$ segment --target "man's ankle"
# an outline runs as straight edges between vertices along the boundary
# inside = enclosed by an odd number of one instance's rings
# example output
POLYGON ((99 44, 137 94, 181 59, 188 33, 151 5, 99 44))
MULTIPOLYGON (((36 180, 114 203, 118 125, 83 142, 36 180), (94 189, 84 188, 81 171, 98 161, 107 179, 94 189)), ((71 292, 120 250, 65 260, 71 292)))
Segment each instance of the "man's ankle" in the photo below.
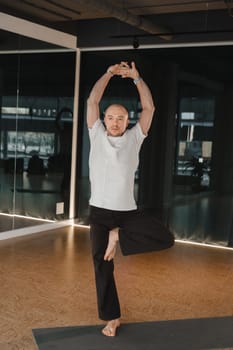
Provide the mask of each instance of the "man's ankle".
POLYGON ((115 240, 113 241, 119 241, 119 227, 117 227, 113 229, 109 231, 109 232, 112 237, 111 238, 115 240))

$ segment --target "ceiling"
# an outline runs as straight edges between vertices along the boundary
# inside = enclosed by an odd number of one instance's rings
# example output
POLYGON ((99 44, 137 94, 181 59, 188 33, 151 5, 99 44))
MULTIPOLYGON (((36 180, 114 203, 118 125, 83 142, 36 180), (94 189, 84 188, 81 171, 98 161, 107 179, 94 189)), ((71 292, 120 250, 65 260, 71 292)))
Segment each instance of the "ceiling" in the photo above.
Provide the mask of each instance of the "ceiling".
POLYGON ((227 5, 231 5, 231 1, 215 0, 203 1, 205 0, 121 0, 123 1, 107 0, 93 1, 87 0, 84 1, 70 0, 2 0, 0 2, 1 7, 7 11, 16 13, 23 16, 50 22, 54 22, 72 20, 90 20, 98 18, 105 18, 114 17, 117 11, 128 12, 129 15, 142 16, 155 15, 167 13, 194 12, 198 11, 215 10, 226 9, 227 5))
MULTIPOLYGON (((73 34, 77 35, 78 47, 89 50, 94 48, 123 48, 127 49, 152 47, 156 45, 160 47, 186 43, 217 42, 231 43, 228 47, 216 46, 211 49, 207 47, 197 51, 183 49, 177 52, 170 48, 166 54, 160 52, 164 60, 169 59, 165 55, 173 56, 173 61, 181 63, 183 68, 189 64, 189 71, 209 78, 214 75, 218 81, 230 82, 233 75, 233 0, 117 0, 24 0, 0 0, 0 11, 9 14, 73 34)), ((13 34, 10 34, 10 40, 5 37, 6 34, 0 31, 0 47, 7 46, 7 42, 12 41, 13 34)), ((148 59, 156 61, 158 50, 147 50, 148 59)), ((145 50, 137 50, 137 56, 145 54, 145 50)), ((99 58, 107 59, 102 51, 99 58)), ((135 55, 135 50, 129 50, 135 55)), ((117 54, 121 56, 119 49, 117 54)), ((15 40, 17 46, 17 36, 15 40)))
POLYGON ((190 41, 233 40, 233 0, 135 0, 46 0, 0 0, 0 11, 68 32, 77 35, 78 39, 78 43, 80 47, 112 46, 123 45, 136 45, 190 41))

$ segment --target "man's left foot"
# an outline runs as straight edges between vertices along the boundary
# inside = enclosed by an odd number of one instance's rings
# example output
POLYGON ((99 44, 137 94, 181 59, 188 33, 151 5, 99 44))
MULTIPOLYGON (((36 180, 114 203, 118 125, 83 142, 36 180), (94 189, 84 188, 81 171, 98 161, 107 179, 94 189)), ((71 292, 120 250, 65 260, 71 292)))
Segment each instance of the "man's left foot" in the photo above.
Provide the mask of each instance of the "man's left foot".
POLYGON ((107 248, 105 252, 104 259, 105 261, 109 261, 113 259, 116 253, 117 243, 119 239, 119 228, 114 228, 113 230, 109 231, 109 237, 108 244, 107 248))

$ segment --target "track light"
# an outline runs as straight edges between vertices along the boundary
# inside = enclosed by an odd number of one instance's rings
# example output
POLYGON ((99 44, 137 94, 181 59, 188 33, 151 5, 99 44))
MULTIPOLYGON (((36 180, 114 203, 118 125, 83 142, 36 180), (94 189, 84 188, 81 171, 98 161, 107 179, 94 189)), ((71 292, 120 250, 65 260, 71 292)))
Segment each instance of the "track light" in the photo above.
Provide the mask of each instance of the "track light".
POLYGON ((139 41, 137 37, 134 37, 133 40, 133 48, 136 49, 139 47, 139 41))

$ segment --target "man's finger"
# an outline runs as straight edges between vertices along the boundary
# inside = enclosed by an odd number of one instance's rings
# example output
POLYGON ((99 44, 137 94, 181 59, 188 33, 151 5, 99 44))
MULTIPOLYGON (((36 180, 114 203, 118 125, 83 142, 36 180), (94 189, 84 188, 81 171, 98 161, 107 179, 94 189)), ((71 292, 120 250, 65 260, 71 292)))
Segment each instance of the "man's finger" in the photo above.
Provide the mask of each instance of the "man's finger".
POLYGON ((132 69, 136 69, 135 62, 133 60, 131 63, 132 69))
POLYGON ((128 62, 124 61, 122 61, 120 65, 121 65, 121 67, 129 68, 128 62))

